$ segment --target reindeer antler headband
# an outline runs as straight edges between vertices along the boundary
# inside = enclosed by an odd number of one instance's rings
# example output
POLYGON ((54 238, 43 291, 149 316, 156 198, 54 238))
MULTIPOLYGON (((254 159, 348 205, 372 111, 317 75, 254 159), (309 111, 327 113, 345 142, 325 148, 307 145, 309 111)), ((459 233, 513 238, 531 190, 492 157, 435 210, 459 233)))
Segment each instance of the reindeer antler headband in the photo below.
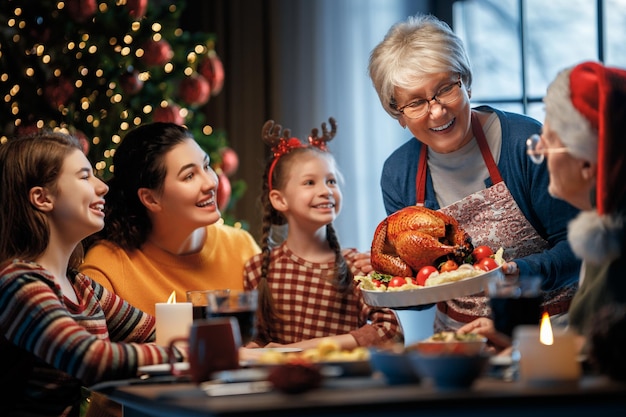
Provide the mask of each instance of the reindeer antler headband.
POLYGON ((309 137, 308 136, 309 145, 304 145, 298 138, 290 137, 291 132, 290 129, 284 129, 281 136, 282 126, 274 123, 274 120, 268 120, 264 125, 262 129, 262 139, 266 144, 270 146, 273 153, 273 159, 268 172, 268 183, 270 192, 273 189, 272 184, 272 178, 274 169, 280 157, 288 153, 295 148, 300 148, 308 146, 312 146, 327 152, 327 142, 333 139, 337 130, 337 124, 334 118, 330 117, 329 122, 331 129, 329 133, 325 122, 321 124, 322 132, 322 136, 318 138, 318 128, 313 128, 309 137))

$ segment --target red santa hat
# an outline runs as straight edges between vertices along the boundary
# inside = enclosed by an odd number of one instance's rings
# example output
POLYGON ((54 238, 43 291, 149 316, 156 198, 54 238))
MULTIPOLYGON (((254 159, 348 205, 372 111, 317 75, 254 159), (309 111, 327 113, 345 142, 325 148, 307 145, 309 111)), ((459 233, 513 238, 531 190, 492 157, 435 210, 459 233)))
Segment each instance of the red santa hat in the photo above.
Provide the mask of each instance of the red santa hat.
POLYGON ((545 99, 546 109, 546 117, 572 155, 597 164, 596 199, 596 210, 582 213, 569 225, 568 238, 576 255, 592 263, 602 263, 619 257, 624 249, 624 207, 626 192, 626 70, 608 67, 596 62, 584 62, 560 73, 549 88, 545 99))

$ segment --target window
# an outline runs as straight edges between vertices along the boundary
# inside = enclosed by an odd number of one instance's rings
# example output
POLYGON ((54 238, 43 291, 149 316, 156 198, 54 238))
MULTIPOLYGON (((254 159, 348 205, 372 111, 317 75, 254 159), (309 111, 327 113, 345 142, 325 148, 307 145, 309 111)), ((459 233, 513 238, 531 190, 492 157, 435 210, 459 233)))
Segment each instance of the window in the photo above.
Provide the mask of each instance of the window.
POLYGON ((544 116, 542 99, 548 85, 560 70, 586 60, 601 61, 608 65, 626 67, 626 49, 623 45, 626 34, 626 0, 464 0, 453 3, 453 25, 455 30, 464 41, 473 67, 472 105, 489 104, 502 109, 523 113, 542 121, 544 116))

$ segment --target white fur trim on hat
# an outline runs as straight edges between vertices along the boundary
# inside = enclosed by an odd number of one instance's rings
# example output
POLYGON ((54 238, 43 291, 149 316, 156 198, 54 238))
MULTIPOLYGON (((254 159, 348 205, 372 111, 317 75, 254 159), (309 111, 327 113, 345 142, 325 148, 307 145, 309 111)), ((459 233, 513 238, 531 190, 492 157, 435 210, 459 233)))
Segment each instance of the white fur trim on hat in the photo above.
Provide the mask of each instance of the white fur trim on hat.
POLYGON ((600 215, 594 210, 580 212, 576 218, 571 221, 568 226, 568 240, 574 253, 580 258, 586 262, 597 265, 611 261, 620 257, 624 243, 625 225, 624 218, 617 215, 600 215))
POLYGON ((546 120, 552 130, 553 130, 559 135, 562 142, 569 150, 572 155, 578 158, 589 161, 593 163, 597 163, 597 142, 598 134, 587 119, 574 107, 571 100, 570 81, 570 74, 573 68, 569 68, 560 72, 548 88, 544 101, 546 109, 546 120))

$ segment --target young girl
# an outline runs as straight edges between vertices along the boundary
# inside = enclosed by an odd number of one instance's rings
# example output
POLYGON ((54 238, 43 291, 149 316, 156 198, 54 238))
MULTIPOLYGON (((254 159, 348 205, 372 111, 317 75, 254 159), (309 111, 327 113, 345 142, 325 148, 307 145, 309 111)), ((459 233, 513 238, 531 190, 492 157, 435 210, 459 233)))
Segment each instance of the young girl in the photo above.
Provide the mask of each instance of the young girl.
POLYGON ((280 136, 281 127, 268 120, 263 129, 263 140, 272 147, 273 155, 265 171, 261 199, 263 206, 263 230, 262 253, 254 256, 245 265, 245 288, 259 288, 260 306, 257 324, 257 339, 250 347, 281 345, 288 344, 295 347, 314 348, 322 338, 331 337, 344 349, 378 344, 394 340, 401 341, 402 337, 396 317, 391 310, 369 307, 364 303, 353 281, 353 274, 360 272, 355 264, 360 255, 354 248, 342 252, 332 224, 340 210, 342 194, 337 183, 339 176, 334 159, 326 149, 326 142, 332 139, 336 131, 335 121, 330 118, 331 132, 322 124, 323 135, 318 138, 316 128, 309 139, 310 145, 304 146, 297 138, 289 138, 289 130, 280 136), (272 249, 270 233, 272 226, 287 224, 287 238, 272 249))
POLYGON ((179 301, 186 300, 186 290, 229 289, 243 289, 243 264, 261 249, 247 231, 219 223, 221 216, 216 203, 218 181, 217 176, 210 166, 209 156, 201 148, 186 128, 172 123, 152 123, 137 127, 125 136, 113 157, 114 175, 108 184, 110 188, 105 211, 107 219, 104 229, 94 237, 95 245, 89 248, 80 270, 143 311, 154 314, 155 303, 167 301, 170 294, 175 290, 179 301))
POLYGON ((103 380, 135 377, 139 366, 169 362, 167 350, 153 344, 141 343, 153 340, 155 321, 153 317, 138 310, 76 270, 82 255, 81 239, 103 228, 105 196, 109 188, 93 175, 92 168, 75 138, 59 133, 43 133, 35 136, 12 140, 0 146, 0 200, 3 204, 0 220, 0 403, 4 415, 78 416, 81 400, 81 387, 103 380))

